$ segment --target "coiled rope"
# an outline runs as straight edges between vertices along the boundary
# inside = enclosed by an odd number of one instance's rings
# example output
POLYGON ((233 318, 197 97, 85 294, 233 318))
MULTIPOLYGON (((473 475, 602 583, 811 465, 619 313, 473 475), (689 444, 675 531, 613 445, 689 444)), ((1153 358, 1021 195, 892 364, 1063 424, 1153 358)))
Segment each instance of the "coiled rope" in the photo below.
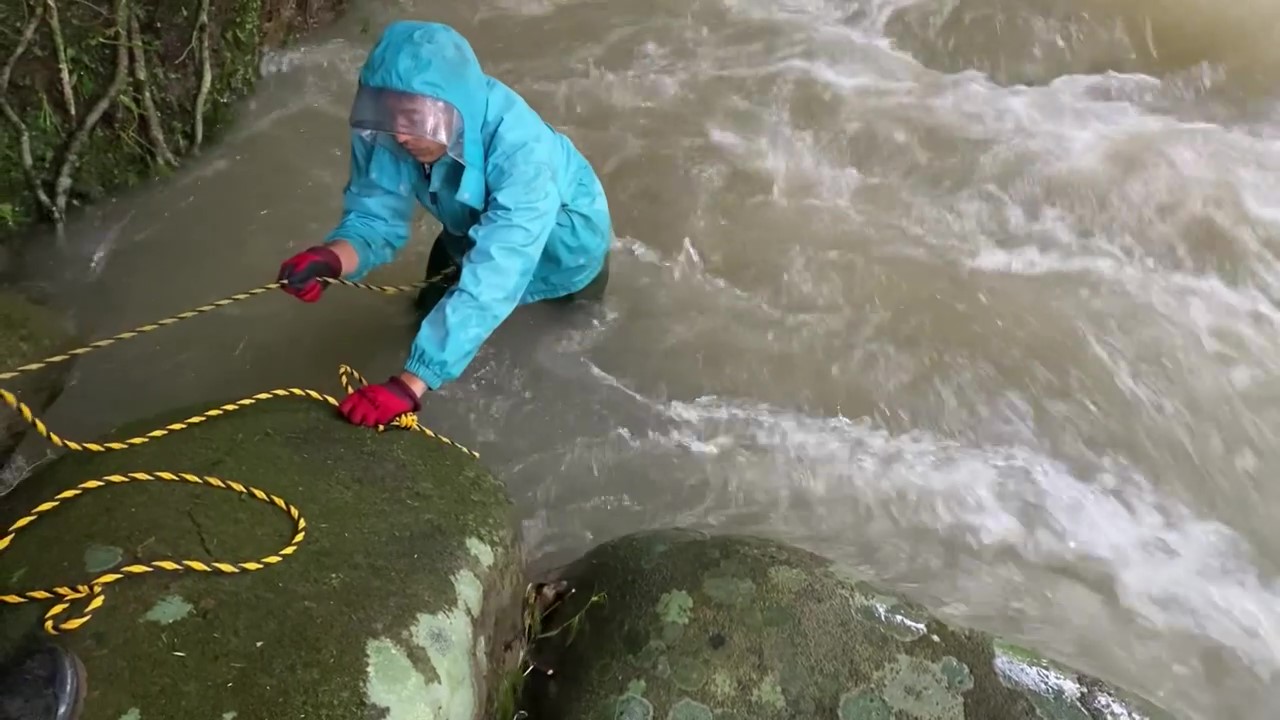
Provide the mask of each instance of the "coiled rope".
MULTIPOLYGON (((0 603, 14 605, 37 602, 57 601, 44 615, 43 628, 51 635, 80 629, 105 602, 105 587, 121 580, 158 571, 234 574, 258 571, 279 563, 295 552, 306 537, 306 522, 298 508, 276 495, 230 480, 173 471, 150 471, 115 474, 87 480, 41 504, 11 525, 0 540, 0 554, 7 550, 21 531, 62 505, 98 488, 135 482, 166 481, 232 491, 272 505, 287 513, 295 525, 291 541, 274 553, 252 561, 230 563, 211 561, 165 559, 130 565, 102 574, 85 584, 61 586, 0 595, 0 603), (84 607, 68 619, 59 619, 77 602, 84 602, 84 607)), ((103 453, 135 447, 268 399, 299 396, 338 407, 338 399, 312 389, 289 387, 261 392, 134 437, 108 442, 78 442, 54 433, 34 412, 13 393, 0 387, 0 401, 18 413, 38 434, 55 446, 73 451, 103 453)), ((282 282, 273 282, 80 347, 0 373, 2 382, 177 323, 279 288, 282 282)), ((390 426, 377 426, 379 432, 392 427, 418 432, 478 458, 479 454, 419 424, 416 414, 407 413, 395 419, 390 426)), ((401 286, 377 286, 340 279, 323 279, 328 283, 393 295, 420 289, 453 270, 424 282, 401 286)), ((362 387, 368 382, 348 365, 339 366, 339 381, 347 394, 354 392, 353 379, 362 387)))

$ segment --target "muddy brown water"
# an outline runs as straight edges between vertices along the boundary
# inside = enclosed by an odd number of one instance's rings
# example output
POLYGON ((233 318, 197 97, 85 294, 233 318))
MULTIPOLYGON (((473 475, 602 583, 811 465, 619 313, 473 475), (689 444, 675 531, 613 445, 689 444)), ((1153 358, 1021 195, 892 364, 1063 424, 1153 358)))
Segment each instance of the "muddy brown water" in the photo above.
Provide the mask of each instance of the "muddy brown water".
MULTIPOLYGON (((405 15, 446 20, 469 35, 488 71, 514 86, 585 151, 605 180, 619 233, 608 300, 595 311, 519 310, 481 351, 463 379, 427 399, 424 421, 477 450, 508 483, 535 551, 556 558, 633 529, 674 524, 769 534, 834 557, 933 606, 949 618, 1005 634, 1149 696, 1185 719, 1275 718, 1280 657, 1280 484, 1280 309, 1280 139, 1278 6, 1270 2, 961 0, 608 2, 580 1, 449 3, 360 4, 344 22, 263 63, 268 76, 229 138, 175 177, 93 210, 59 247, 46 241, 23 261, 26 278, 70 304, 87 332, 102 336, 272 279, 281 258, 320 239, 336 220, 346 169, 345 116, 359 62, 383 21, 405 15)), ((272 295, 88 357, 48 420, 75 437, 160 410, 288 385, 337 390, 336 364, 350 363, 376 379, 397 370, 416 324, 408 302, 335 288, 315 307, 272 295)), ((395 284, 420 279, 435 226, 423 218, 410 248, 370 280, 395 284)))

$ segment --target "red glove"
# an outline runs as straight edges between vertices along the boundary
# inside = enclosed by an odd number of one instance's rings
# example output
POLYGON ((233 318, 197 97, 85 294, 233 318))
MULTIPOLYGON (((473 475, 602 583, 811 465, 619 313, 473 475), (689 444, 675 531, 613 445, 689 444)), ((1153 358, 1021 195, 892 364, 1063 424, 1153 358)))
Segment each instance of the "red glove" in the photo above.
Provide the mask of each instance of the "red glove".
POLYGON ((342 271, 341 259, 333 250, 324 246, 315 246, 295 255, 282 264, 277 280, 283 283, 283 290, 305 302, 314 302, 318 300, 327 284, 320 282, 318 278, 339 278, 342 271))
POLYGON ((368 427, 388 424, 400 415, 420 410, 420 401, 416 395, 400 377, 392 377, 383 384, 365 386, 348 395, 339 406, 340 412, 352 423, 368 427))

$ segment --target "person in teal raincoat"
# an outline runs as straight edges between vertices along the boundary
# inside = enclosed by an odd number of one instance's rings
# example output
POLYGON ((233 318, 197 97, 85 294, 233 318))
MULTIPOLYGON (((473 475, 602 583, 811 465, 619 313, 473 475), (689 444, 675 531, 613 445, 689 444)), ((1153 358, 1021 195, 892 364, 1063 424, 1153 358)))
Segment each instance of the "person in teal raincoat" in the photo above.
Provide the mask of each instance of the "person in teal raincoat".
POLYGON ((364 426, 384 425, 402 414, 419 411, 422 394, 458 378, 493 331, 519 305, 545 300, 599 297, 607 281, 612 228, 606 196, 596 172, 569 139, 550 126, 513 90, 484 72, 469 42, 453 28, 432 22, 398 21, 387 26, 363 65, 351 111, 350 177, 344 190, 342 217, 323 243, 285 260, 278 275, 284 290, 306 302, 318 301, 326 285, 320 278, 359 279, 375 267, 391 261, 408 240, 415 203, 424 206, 443 226, 428 259, 428 285, 419 296, 419 307, 426 312, 401 373, 378 385, 369 385, 346 397, 340 408, 347 420, 364 426))

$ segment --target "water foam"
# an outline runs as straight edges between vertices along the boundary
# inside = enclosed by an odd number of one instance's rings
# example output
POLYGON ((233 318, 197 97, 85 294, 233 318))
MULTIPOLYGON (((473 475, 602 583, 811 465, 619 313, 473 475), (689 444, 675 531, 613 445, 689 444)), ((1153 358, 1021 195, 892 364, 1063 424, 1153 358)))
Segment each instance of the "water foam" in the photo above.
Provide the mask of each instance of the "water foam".
MULTIPOLYGON (((787 536, 883 575, 917 580, 926 594, 949 597, 960 614, 1027 614, 1032 625, 1057 619, 1099 637, 1135 637, 1134 661, 1157 660, 1168 646, 1235 654, 1256 677, 1270 678, 1280 646, 1280 589, 1260 571, 1253 541, 1169 477, 1114 447, 1056 448, 1024 395, 964 390, 965 377, 933 376, 901 337, 878 338, 875 318, 848 318, 865 307, 849 265, 913 258, 940 280, 1045 283, 1028 305, 1053 299, 1077 312, 1083 356, 1143 420, 1131 434, 1159 449, 1220 436, 1225 465, 1196 446, 1187 476, 1217 475, 1215 489, 1242 495, 1241 476, 1266 474, 1272 446, 1263 405, 1246 397, 1280 373, 1277 238, 1280 234, 1280 154, 1274 122, 1209 122, 1201 107, 1224 78, 1222 66, 1205 62, 1178 73, 1115 72, 1051 77, 1033 87, 1007 87, 978 71, 938 72, 893 42, 885 28, 906 0, 851 5, 831 0, 723 0, 640 21, 620 10, 612 25, 564 51, 521 65, 519 89, 569 123, 607 122, 606 168, 656 150, 679 154, 681 177, 611 179, 623 209, 652 186, 691 178, 690 223, 671 236, 623 238, 618 247, 632 261, 613 283, 622 295, 601 321, 564 334, 538 358, 589 398, 607 396, 614 428, 531 448, 507 470, 537 475, 531 520, 546 548, 626 526, 678 522, 756 530, 787 536), (904 389, 897 405, 983 402, 990 423, 951 435, 936 427, 893 435, 877 423, 827 415, 799 396, 792 406, 737 399, 730 391, 671 400, 633 364, 585 363, 589 383, 564 358, 600 349, 647 322, 669 326, 651 342, 698 359, 719 342, 742 350, 728 365, 688 371, 707 387, 736 372, 780 383, 785 354, 819 355, 833 370, 810 377, 814 395, 832 391, 841 372, 904 389), (670 496, 646 501, 643 487, 601 486, 601 477, 643 477, 670 496), (1123 620, 1093 608, 1065 607, 1066 597, 1116 604, 1123 620), (576 507, 610 511, 606 529, 569 515, 576 507), (725 257, 768 268, 753 276, 725 257), (792 230, 759 235, 756 221, 792 230), (1041 575, 1056 582, 1039 597, 1041 575)), ((525 429, 520 401, 505 398, 476 413, 476 432, 492 440, 525 429)), ((547 0, 526 5, 494 4, 484 13, 552 18, 577 6, 547 0)), ((1169 676, 1208 678, 1201 657, 1172 660, 1169 676)), ((1026 354, 1034 339, 996 335, 993 353, 1026 354)), ((503 379, 515 398, 540 391, 518 367, 503 379)), ((1081 396, 1068 410, 1086 418, 1106 401, 1081 396)), ((886 323, 915 317, 901 307, 886 323)))
MULTIPOLYGON (((771 509, 764 531, 785 533, 798 526, 829 555, 865 562, 848 548, 866 546, 855 538, 917 537, 916 543, 959 548, 979 565, 1012 553, 1029 565, 1053 568, 1088 567, 1105 580, 1094 592, 1115 593, 1130 614, 1169 633, 1185 633, 1237 651, 1260 677, 1270 677, 1280 642, 1280 587, 1257 572, 1248 544, 1224 524, 1203 518, 1158 490, 1123 460, 1104 457, 1087 476, 1031 448, 1015 446, 972 447, 920 432, 893 436, 865 421, 839 417, 822 418, 776 407, 711 397, 691 401, 651 402, 597 368, 598 377, 666 417, 671 426, 631 442, 637 447, 656 443, 702 457, 721 498, 734 497, 755 507, 718 507, 708 521, 729 520, 746 510, 771 509)), ((881 555, 876 565, 915 562, 909 555, 892 560, 881 555)))

